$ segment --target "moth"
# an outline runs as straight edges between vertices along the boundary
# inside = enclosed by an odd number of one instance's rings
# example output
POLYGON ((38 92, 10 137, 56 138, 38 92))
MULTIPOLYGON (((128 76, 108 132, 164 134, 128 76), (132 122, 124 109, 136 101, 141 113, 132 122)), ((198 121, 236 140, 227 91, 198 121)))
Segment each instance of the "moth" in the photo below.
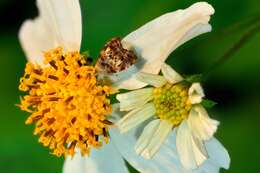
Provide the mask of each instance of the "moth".
POLYGON ((115 37, 108 41, 100 52, 97 63, 96 64, 96 69, 99 71, 104 72, 109 74, 113 73, 117 73, 122 71, 125 70, 131 66, 136 63, 137 57, 133 51, 132 50, 128 50, 124 48, 119 37, 115 37))

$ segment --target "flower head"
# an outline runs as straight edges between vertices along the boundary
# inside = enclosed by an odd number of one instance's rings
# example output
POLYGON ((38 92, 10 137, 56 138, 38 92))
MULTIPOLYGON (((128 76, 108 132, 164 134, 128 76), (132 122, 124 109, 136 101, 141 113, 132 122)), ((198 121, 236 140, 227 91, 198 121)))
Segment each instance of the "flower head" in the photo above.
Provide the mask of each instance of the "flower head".
POLYGON ((203 142, 212 138, 216 130, 219 123, 216 121, 209 118, 207 112, 200 104, 204 96, 204 92, 199 83, 195 83, 191 84, 187 82, 175 71, 169 66, 163 63, 162 68, 163 76, 145 73, 140 73, 136 76, 141 82, 154 86, 122 94, 118 94, 117 98, 120 102, 120 111, 129 111, 117 124, 121 132, 126 132, 138 125, 151 118, 155 118, 155 120, 151 121, 144 129, 135 146, 135 151, 142 156, 149 159, 153 157, 165 141, 169 134, 173 129, 177 129, 177 135, 176 144, 180 159, 185 168, 192 169, 199 167, 209 157, 203 142))
POLYGON ((58 48, 44 53, 44 67, 33 64, 29 62, 26 67, 24 77, 21 78, 21 82, 19 89, 29 94, 21 99, 20 108, 32 114, 26 119, 26 124, 30 124, 35 123, 35 127, 34 134, 39 136, 39 140, 44 146, 48 146, 56 156, 67 155, 74 155, 75 147, 80 148, 82 154, 88 154, 91 147, 100 147, 102 144, 102 138, 108 143, 108 126, 112 124, 106 119, 112 110, 109 99, 107 97, 110 93, 110 87, 101 85, 97 80, 95 68, 86 64, 86 59, 76 51, 64 53, 62 48, 58 48))

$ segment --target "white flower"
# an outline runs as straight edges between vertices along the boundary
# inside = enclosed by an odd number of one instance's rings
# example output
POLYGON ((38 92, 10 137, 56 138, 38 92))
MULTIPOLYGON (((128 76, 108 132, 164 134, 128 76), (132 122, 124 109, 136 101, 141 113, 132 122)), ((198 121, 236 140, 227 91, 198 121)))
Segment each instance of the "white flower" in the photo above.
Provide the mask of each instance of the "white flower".
MULTIPOLYGON (((210 118, 206 110, 200 104, 204 96, 203 89, 199 83, 195 83, 191 84, 182 79, 182 77, 167 64, 163 64, 161 69, 163 76, 146 73, 138 73, 137 78, 143 82, 153 86, 129 92, 122 94, 118 94, 116 98, 120 101, 120 111, 130 111, 116 123, 121 133, 125 133, 146 121, 146 120, 156 118, 146 125, 135 145, 135 152, 145 158, 150 159, 154 157, 168 137, 170 133, 174 130, 174 137, 176 134, 176 142, 168 144, 177 147, 178 156, 183 166, 188 170, 192 170, 201 166, 206 160, 214 158, 216 156, 210 154, 210 152, 218 155, 218 150, 225 150, 219 145, 216 151, 212 151, 207 147, 207 143, 216 143, 216 140, 212 140, 213 136, 217 129, 219 122, 210 118)), ((228 168, 229 162, 229 157, 227 153, 221 157, 220 157, 213 161, 213 164, 218 162, 225 161, 223 164, 217 165, 220 167, 228 168)))

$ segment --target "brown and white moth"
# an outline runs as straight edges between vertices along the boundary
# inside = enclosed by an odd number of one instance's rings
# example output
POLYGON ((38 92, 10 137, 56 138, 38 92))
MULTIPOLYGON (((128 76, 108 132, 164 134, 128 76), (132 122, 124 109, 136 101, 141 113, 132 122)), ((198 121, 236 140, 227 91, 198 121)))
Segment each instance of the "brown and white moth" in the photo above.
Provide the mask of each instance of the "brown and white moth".
POLYGON ((122 45, 121 40, 120 38, 116 37, 117 38, 112 38, 111 40, 107 42, 101 51, 97 62, 96 65, 96 69, 101 72, 108 73, 108 74, 121 72, 121 71, 125 70, 131 66, 136 63, 137 57, 133 51, 131 50, 124 49, 122 45))

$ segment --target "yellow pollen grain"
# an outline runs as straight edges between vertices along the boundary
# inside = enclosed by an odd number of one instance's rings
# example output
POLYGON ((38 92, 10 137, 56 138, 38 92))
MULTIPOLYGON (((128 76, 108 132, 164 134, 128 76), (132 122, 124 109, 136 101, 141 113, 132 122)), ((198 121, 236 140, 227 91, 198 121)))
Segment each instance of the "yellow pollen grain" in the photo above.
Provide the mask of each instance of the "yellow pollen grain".
POLYGON ((184 84, 181 83, 173 85, 169 83, 168 83, 163 86, 158 88, 154 88, 153 92, 154 98, 153 102, 155 106, 156 110, 156 115, 161 119, 170 121, 174 126, 178 126, 182 121, 188 117, 189 112, 191 108, 191 104, 188 98, 188 86, 184 84))
POLYGON ((64 53, 61 47, 44 53, 44 66, 35 65, 29 62, 26 66, 24 75, 21 79, 19 89, 27 93, 21 100, 19 107, 23 110, 31 113, 25 124, 35 124, 34 134, 39 136, 39 142, 50 149, 54 155, 58 156, 67 155, 74 155, 75 148, 79 148, 83 155, 89 154, 91 147, 98 148, 102 146, 103 140, 107 143, 109 139, 108 134, 108 128, 112 123, 107 120, 107 116, 113 111, 108 97, 110 93, 110 87, 98 83, 96 76, 96 69, 92 66, 88 66, 83 56, 78 52, 70 52, 64 53))

